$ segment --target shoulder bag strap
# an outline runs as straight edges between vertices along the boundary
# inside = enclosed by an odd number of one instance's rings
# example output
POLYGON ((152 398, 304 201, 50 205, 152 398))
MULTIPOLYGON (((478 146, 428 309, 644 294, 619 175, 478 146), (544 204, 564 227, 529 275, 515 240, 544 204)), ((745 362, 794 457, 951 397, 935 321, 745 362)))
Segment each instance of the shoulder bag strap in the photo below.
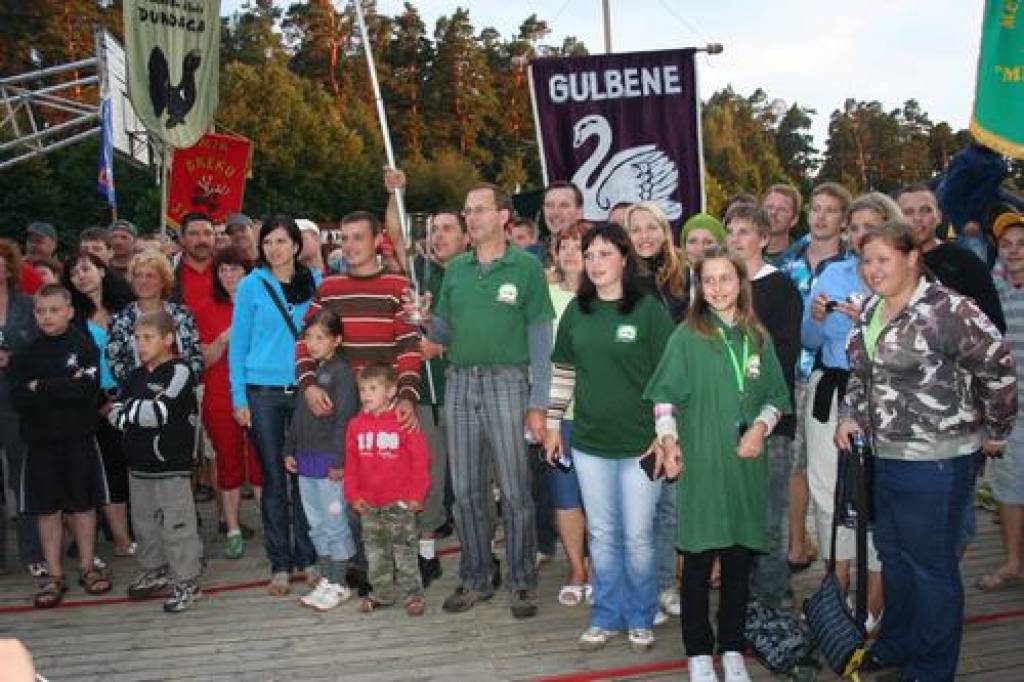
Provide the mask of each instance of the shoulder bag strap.
POLYGON ((277 292, 265 279, 260 279, 261 282, 279 312, 285 321, 291 333, 297 341, 300 337, 298 329, 293 320, 286 310, 285 306, 277 292))

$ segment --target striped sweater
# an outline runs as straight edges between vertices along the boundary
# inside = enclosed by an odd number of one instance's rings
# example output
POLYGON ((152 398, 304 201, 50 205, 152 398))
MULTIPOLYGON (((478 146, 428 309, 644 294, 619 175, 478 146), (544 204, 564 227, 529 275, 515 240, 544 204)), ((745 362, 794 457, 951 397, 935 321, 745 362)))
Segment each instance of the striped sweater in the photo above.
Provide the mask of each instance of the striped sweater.
MULTIPOLYGON (((382 271, 370 276, 338 275, 325 278, 321 284, 306 319, 322 308, 332 311, 342 318, 343 352, 355 371, 375 362, 393 365, 398 373, 398 395, 415 403, 419 401, 420 366, 419 337, 415 328, 404 320, 402 309, 402 293, 410 286, 408 278, 382 271)), ((314 383, 316 363, 309 355, 304 342, 300 341, 296 347, 296 374, 300 388, 304 389, 314 383)))

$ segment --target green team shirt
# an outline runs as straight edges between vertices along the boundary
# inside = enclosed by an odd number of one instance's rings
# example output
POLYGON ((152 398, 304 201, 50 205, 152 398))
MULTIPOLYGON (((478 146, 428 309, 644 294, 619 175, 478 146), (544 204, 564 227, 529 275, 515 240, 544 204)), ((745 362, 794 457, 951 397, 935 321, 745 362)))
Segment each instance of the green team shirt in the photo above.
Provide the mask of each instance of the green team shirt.
POLYGON ((643 392, 661 357, 666 343, 673 330, 673 324, 664 307, 647 295, 641 297, 632 311, 626 315, 618 311, 618 302, 594 300, 590 314, 584 313, 576 299, 572 301, 561 318, 552 358, 553 362, 574 366, 576 375, 574 398, 573 446, 591 455, 616 459, 640 456, 654 439, 653 403, 643 398, 643 392))
POLYGON ((447 322, 451 330, 451 343, 448 354, 451 364, 457 367, 505 365, 525 365, 530 362, 527 329, 532 324, 554 319, 554 314, 542 266, 536 258, 510 245, 502 257, 492 262, 486 272, 473 251, 459 256, 448 263, 434 313, 447 322))
MULTIPOLYGON (((751 424, 766 404, 774 405, 783 415, 791 412, 788 390, 771 339, 765 339, 762 348, 750 347, 747 368, 757 365, 758 370, 745 372, 743 393, 739 389, 734 365, 721 336, 706 337, 681 324, 670 338, 661 361, 645 393, 646 398, 658 403, 671 403, 677 407, 684 471, 677 484, 678 546, 685 551, 696 552, 739 545, 758 551, 767 551, 768 543, 765 527, 766 496, 768 481, 767 461, 764 453, 754 459, 741 459, 736 453, 739 438, 738 424, 751 424), (748 362, 755 354, 758 363, 748 362)), ((742 347, 744 334, 737 329, 726 327, 715 319, 715 324, 735 350, 742 347)))

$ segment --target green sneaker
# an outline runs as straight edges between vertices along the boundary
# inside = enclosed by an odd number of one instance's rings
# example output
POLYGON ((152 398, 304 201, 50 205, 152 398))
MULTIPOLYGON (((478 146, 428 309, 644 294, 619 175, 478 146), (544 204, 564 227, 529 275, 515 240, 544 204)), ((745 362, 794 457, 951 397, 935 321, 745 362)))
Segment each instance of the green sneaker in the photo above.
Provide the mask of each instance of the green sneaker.
POLYGON ((246 543, 242 533, 236 532, 228 535, 226 545, 223 551, 224 558, 235 560, 243 557, 246 543))

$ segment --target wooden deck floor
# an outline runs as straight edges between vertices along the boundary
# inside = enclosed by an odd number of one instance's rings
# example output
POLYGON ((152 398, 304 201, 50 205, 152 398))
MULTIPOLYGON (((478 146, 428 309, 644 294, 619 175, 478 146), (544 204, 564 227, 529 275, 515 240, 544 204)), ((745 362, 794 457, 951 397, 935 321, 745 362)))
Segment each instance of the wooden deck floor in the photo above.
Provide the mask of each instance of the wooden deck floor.
MULTIPOLYGON (((585 654, 577 649, 577 637, 587 624, 587 607, 559 607, 555 597, 564 569, 559 559, 541 569, 541 610, 536 618, 518 622, 511 617, 504 594, 462 615, 443 614, 439 605, 454 585, 458 558, 453 542, 443 560, 445 576, 429 589, 427 615, 413 620, 399 610, 384 610, 364 616, 351 601, 325 616, 300 607, 294 598, 268 598, 262 586, 268 571, 259 541, 250 544, 247 558, 234 563, 218 558, 222 542, 210 535, 212 505, 204 505, 207 552, 212 558, 203 580, 205 596, 195 609, 180 615, 164 615, 159 602, 129 603, 122 596, 135 567, 132 559, 114 559, 115 592, 102 598, 87 597, 78 587, 73 588, 64 607, 51 611, 34 611, 29 604, 35 582, 24 573, 0 576, 0 636, 20 638, 33 653, 38 671, 49 680, 288 680, 418 681, 437 680, 685 680, 679 624, 677 620, 657 629, 658 643, 651 654, 632 654, 622 640, 598 653, 585 654)), ((968 586, 967 615, 959 679, 990 682, 1024 681, 1024 587, 988 594, 968 586)), ((979 537, 964 562, 967 584, 1000 561, 998 530, 988 513, 979 512, 979 537)), ((815 586, 821 568, 802 574, 794 583, 798 601, 815 586)), ((774 679, 753 661, 749 666, 756 681, 774 679)), ((818 680, 836 679, 829 673, 820 673, 818 680)))

